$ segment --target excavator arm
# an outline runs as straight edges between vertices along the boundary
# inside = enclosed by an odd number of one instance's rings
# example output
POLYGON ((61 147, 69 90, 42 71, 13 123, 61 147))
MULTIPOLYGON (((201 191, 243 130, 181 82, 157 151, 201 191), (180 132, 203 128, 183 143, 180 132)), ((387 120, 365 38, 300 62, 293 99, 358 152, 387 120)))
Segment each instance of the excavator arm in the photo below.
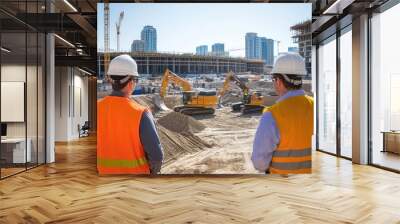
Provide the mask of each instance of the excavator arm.
POLYGON ((219 97, 223 96, 230 87, 230 82, 234 82, 242 91, 245 96, 248 95, 249 91, 249 89, 246 84, 237 77, 233 72, 229 72, 225 79, 223 86, 223 87, 219 93, 219 97))
POLYGON ((192 85, 186 80, 182 78, 168 69, 166 69, 163 76, 160 92, 160 96, 162 97, 166 96, 167 92, 168 86, 170 82, 176 85, 178 85, 182 87, 183 91, 191 91, 192 89, 192 85))
POLYGON ((264 107, 262 105, 263 101, 263 97, 258 95, 254 93, 250 96, 250 90, 246 83, 239 79, 233 72, 229 72, 224 82, 222 90, 219 93, 219 100, 224 95, 229 88, 229 86, 230 82, 234 82, 242 91, 243 93, 243 97, 242 102, 234 103, 230 106, 232 106, 232 110, 235 111, 241 110, 243 114, 248 113, 261 111, 264 107))
POLYGON ((220 90, 218 94, 220 98, 222 96, 223 96, 230 87, 230 84, 231 78, 233 75, 233 73, 231 72, 229 72, 226 77, 224 82, 223 85, 222 89, 220 90))
POLYGON ((169 83, 172 83, 181 87, 182 87, 182 97, 183 105, 177 106, 174 107, 174 111, 182 113, 187 115, 206 114, 214 114, 217 98, 215 91, 210 93, 203 91, 198 92, 192 91, 192 85, 188 81, 167 69, 166 69, 163 76, 161 86, 159 103, 163 102, 163 98, 167 95, 167 91, 169 83))

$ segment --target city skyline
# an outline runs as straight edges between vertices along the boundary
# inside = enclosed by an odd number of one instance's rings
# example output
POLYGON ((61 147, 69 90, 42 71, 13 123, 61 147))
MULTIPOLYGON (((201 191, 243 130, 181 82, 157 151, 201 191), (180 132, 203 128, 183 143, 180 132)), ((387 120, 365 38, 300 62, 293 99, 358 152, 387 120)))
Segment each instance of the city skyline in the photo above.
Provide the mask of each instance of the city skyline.
MULTIPOLYGON (((249 32, 254 32, 266 37, 280 41, 279 51, 283 52, 290 47, 297 47, 291 37, 290 26, 306 20, 311 19, 311 4, 239 4, 194 4, 147 4, 137 3, 133 4, 119 3, 112 3, 110 6, 110 25, 114 24, 121 10, 125 12, 125 17, 121 27, 121 51, 130 51, 133 40, 137 40, 141 39, 140 34, 141 30, 147 25, 153 26, 157 31, 157 51, 162 52, 170 52, 189 53, 196 54, 196 47, 203 45, 211 46, 216 43, 224 43, 226 51, 233 57, 245 57, 245 34, 249 32), (165 15, 165 10, 168 10, 168 20, 160 15, 165 15)), ((102 51, 104 44, 104 29, 103 4, 98 3, 98 49, 102 51)), ((116 49, 116 33, 112 26, 110 26, 110 50, 116 49)), ((276 43, 274 55, 277 54, 276 43)))
MULTIPOLYGON (((265 37, 258 37, 256 32, 249 32, 245 34, 245 39, 248 34, 255 34, 255 38, 257 38, 260 43, 259 50, 259 54, 254 57, 248 57, 247 53, 243 58, 252 59, 261 59, 265 61, 265 63, 269 65, 273 63, 274 59, 273 50, 274 52, 274 45, 273 40, 265 37), (273 49, 271 53, 271 48, 273 49), (271 46, 272 41, 272 48, 271 46)), ((194 52, 181 52, 184 53, 192 53, 195 55, 202 55, 229 56, 229 52, 224 50, 224 43, 223 42, 219 43, 215 43, 211 45, 211 51, 208 51, 208 45, 200 45, 196 46, 194 52), (218 52, 214 50, 215 45, 222 45, 222 51, 218 51, 218 52)), ((146 42, 143 38, 143 33, 146 28, 151 27, 156 33, 156 28, 150 25, 145 25, 141 33, 141 40, 133 40, 131 46, 131 51, 157 51, 155 46, 154 50, 146 49, 146 42), (141 48, 140 46, 144 44, 141 48)), ((293 49, 298 49, 298 47, 288 47, 288 52, 294 52, 293 49)), ((247 42, 246 40, 244 50, 248 52, 247 42)), ((157 45, 157 40, 155 40, 155 45, 157 45)), ((232 50, 237 50, 236 48, 232 50)))

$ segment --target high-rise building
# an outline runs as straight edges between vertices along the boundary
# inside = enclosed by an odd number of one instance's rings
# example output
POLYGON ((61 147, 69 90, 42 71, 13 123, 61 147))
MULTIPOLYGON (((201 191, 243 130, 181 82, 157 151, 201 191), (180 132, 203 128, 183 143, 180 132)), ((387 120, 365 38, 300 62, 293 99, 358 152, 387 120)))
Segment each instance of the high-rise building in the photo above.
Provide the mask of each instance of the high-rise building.
POLYGON ((151 26, 145 26, 141 32, 141 41, 142 39, 145 43, 145 48, 143 49, 147 52, 153 52, 157 51, 157 32, 155 28, 151 26))
POLYGON ((224 44, 222 43, 216 43, 212 45, 212 54, 216 56, 225 56, 224 49, 224 44))
POLYGON ((267 65, 273 65, 274 61, 274 42, 272 39, 268 39, 264 37, 261 37, 259 38, 260 42, 261 54, 261 58, 265 63, 267 65))
POLYGON ((263 52, 261 56, 261 57, 265 62, 265 64, 269 65, 273 65, 274 63, 274 40, 270 39, 263 37, 264 38, 265 38, 265 48, 266 49, 262 48, 263 52))
POLYGON ((266 64, 267 62, 267 49, 268 51, 267 42, 267 38, 263 37, 260 37, 258 38, 260 42, 261 52, 261 57, 266 64))
POLYGON ((273 65, 274 63, 274 40, 272 39, 267 39, 267 59, 266 64, 273 65))
POLYGON ((245 40, 245 54, 246 58, 251 59, 259 59, 261 56, 261 45, 260 40, 257 36, 257 33, 246 33, 245 40))
POLYGON ((261 59, 268 65, 272 65, 274 61, 274 41, 265 37, 259 37, 258 38, 257 33, 246 33, 245 40, 245 52, 246 58, 251 59, 261 59))
POLYGON ((196 48, 196 55, 207 55, 208 53, 208 46, 206 45, 202 45, 197 47, 196 48))
POLYGON ((145 51, 145 41, 141 40, 134 40, 132 43, 131 47, 131 51, 134 52, 141 52, 145 51))

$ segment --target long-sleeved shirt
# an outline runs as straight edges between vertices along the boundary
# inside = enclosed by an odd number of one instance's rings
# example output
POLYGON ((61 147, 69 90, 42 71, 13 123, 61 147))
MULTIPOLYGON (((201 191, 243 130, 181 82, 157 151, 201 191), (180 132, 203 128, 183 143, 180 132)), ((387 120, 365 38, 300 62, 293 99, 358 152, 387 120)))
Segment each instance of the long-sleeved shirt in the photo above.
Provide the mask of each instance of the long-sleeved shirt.
MULTIPOLYGON (((268 170, 273 154, 277 147, 280 141, 280 137, 279 130, 271 112, 265 112, 262 116, 258 127, 256 132, 254 141, 253 146, 253 150, 251 158, 254 167, 258 170, 264 172, 268 170)), ((276 101, 277 103, 286 99, 290 97, 305 95, 304 90, 291 90, 282 96, 276 101)))
MULTIPOLYGON (((161 168, 163 159, 163 150, 159 138, 155 124, 154 119, 151 112, 147 111, 143 113, 140 122, 139 133, 141 142, 143 146, 147 160, 148 160, 150 168, 150 173, 155 174, 159 172, 161 168)), ((119 91, 113 91, 110 96, 115 96, 124 97, 123 93, 119 91)))

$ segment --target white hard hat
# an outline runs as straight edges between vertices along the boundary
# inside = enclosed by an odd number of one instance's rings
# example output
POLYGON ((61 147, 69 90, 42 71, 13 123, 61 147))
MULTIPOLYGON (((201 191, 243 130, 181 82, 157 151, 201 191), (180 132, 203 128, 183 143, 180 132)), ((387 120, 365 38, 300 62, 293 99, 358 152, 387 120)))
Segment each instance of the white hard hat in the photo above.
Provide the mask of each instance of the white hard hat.
POLYGON ((289 75, 306 76, 307 72, 305 68, 305 62, 303 57, 296 53, 284 53, 280 55, 279 55, 275 62, 274 66, 271 72, 271 74, 280 74, 289 75))
MULTIPOLYGON (((133 76, 137 77, 139 76, 137 70, 137 64, 134 59, 130 56, 126 54, 124 54, 118 56, 111 60, 108 70, 108 75, 113 76, 128 76, 127 78, 128 80, 129 76, 133 76)), ((123 80, 120 81, 123 82, 123 80)))

